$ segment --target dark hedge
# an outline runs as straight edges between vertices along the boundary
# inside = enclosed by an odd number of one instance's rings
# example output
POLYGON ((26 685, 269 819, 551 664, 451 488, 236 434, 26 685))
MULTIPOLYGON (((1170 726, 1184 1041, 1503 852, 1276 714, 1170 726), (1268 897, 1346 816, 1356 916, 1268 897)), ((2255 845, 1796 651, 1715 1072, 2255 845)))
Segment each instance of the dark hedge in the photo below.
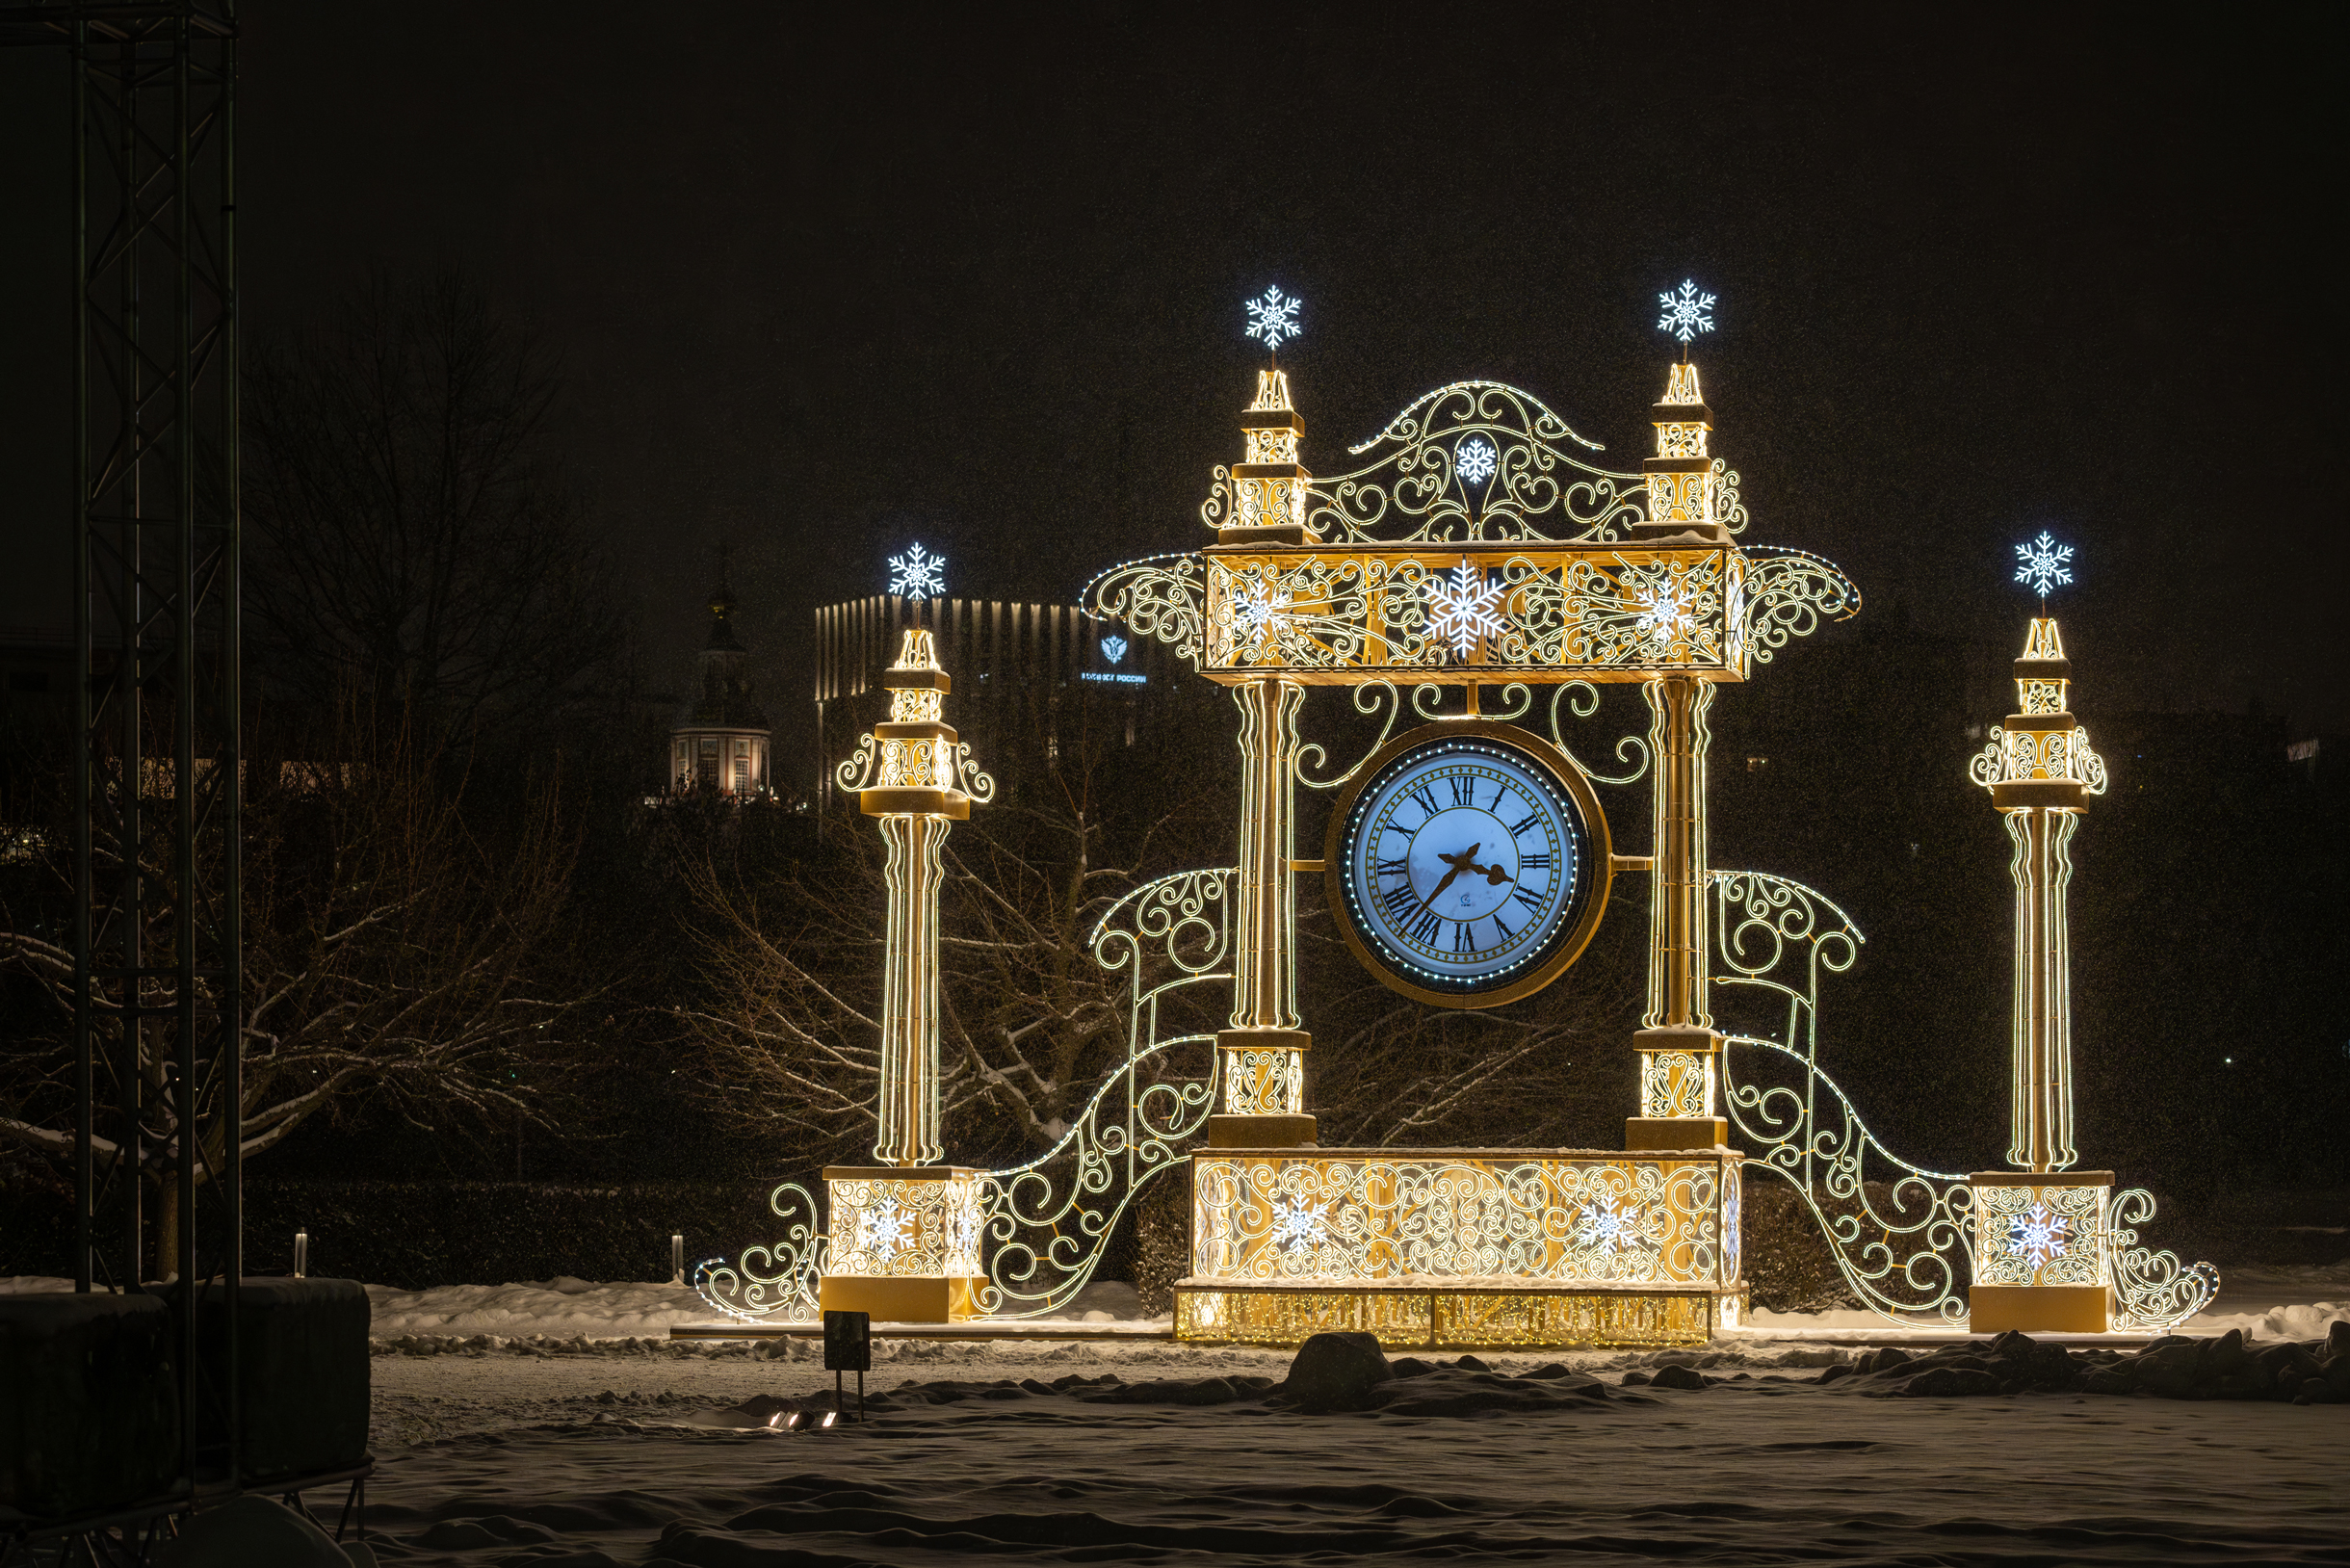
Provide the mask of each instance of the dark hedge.
MULTIPOLYGON (((308 1272, 408 1289, 543 1279, 563 1275, 596 1281, 666 1279, 672 1232, 685 1235, 687 1264, 779 1239, 783 1223, 767 1207, 771 1185, 674 1181, 623 1184, 255 1180, 246 1184, 246 1256, 248 1274, 289 1273, 296 1229, 309 1232, 308 1272)), ((13 1183, 0 1205, 0 1275, 69 1273, 70 1189, 13 1183)))

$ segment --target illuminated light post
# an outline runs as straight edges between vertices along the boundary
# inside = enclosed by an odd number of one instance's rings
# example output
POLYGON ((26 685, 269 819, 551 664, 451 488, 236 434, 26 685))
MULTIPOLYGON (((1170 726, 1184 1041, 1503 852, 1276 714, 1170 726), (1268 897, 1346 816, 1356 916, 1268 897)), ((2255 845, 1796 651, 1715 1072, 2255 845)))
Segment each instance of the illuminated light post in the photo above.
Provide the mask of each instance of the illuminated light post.
MULTIPOLYGON (((1242 769, 1235 910, 1234 1006, 1226 1029, 1217 1032, 1218 1113, 1209 1120, 1206 1138, 1213 1148, 1291 1147, 1315 1141, 1317 1120, 1304 1112, 1304 1061, 1312 1037, 1299 1025, 1294 904, 1294 775, 1300 745, 1297 722, 1305 693, 1301 683, 1269 675, 1234 684, 1242 769)), ((1292 405, 1286 373, 1270 365, 1259 373, 1256 398, 1241 416, 1246 460, 1233 467, 1234 508, 1208 552, 1246 552, 1308 542, 1305 513, 1310 476, 1298 458, 1302 425, 1292 405)), ((1300 301, 1270 288, 1263 299, 1249 301, 1250 334, 1274 349, 1300 330, 1293 321, 1300 301)), ((1261 652, 1278 650, 1290 606, 1268 592, 1240 607, 1241 634, 1261 652)))
POLYGON ((888 902, 875 1166, 828 1166, 829 1238, 820 1300, 825 1310, 865 1311, 883 1321, 932 1322, 978 1316, 976 1294, 985 1279, 979 1252, 980 1171, 935 1163, 943 1154, 939 1079, 939 897, 944 875, 943 848, 954 821, 968 820, 971 803, 991 800, 994 787, 942 716, 952 679, 938 666, 929 630, 907 629, 899 658, 882 678, 890 696, 890 717, 862 738, 858 752, 836 773, 841 789, 857 791, 864 813, 877 819, 888 852, 885 870, 888 902))
MULTIPOLYGON (((2105 792, 2106 771, 2069 708, 2070 670, 2056 620, 2043 614, 2031 620, 2024 653, 2014 664, 2019 712, 2009 716, 1970 767, 2004 817, 2015 849, 2011 869, 2015 890, 2010 1170, 1971 1175, 1975 1216, 1975 1278, 1970 1296, 1970 1327, 1977 1332, 2020 1330, 2102 1332, 2108 1325, 2112 1275, 2105 1221, 2114 1173, 2074 1170, 2068 913, 2070 846, 2086 797, 2105 792)), ((2044 534, 2032 545, 2019 546, 2019 579, 2038 586, 2044 604, 2049 588, 2071 581, 2071 551, 2044 534)))
MULTIPOLYGON (((1641 688, 1652 714, 1654 845, 1652 868, 1651 952, 1647 1006, 1633 1042, 1640 1060, 1640 1112, 1626 1123, 1628 1149, 1710 1148, 1727 1142, 1727 1120, 1716 1114, 1721 1043, 1707 1007, 1708 912, 1707 771, 1713 683, 1685 674, 1660 672, 1641 688)), ((1657 451, 1642 462, 1648 484, 1648 518, 1631 528, 1634 539, 1726 544, 1731 535, 1716 515, 1710 411, 1703 399, 1698 368, 1685 359, 1670 367, 1666 392, 1653 409, 1657 451)), ((1697 332, 1712 330, 1709 311, 1713 298, 1684 286, 1681 297, 1660 295, 1667 313, 1658 325, 1686 345, 1697 332)), ((1650 600, 1651 632, 1660 643, 1672 640, 1685 611, 1663 588, 1650 600)))

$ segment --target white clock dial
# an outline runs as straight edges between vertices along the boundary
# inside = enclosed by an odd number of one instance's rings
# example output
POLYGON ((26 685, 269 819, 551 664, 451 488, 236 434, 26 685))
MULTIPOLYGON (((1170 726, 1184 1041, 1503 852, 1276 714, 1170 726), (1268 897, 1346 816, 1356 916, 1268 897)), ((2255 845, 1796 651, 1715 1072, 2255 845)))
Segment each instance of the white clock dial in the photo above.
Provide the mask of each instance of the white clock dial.
POLYGON ((1368 780, 1347 809, 1342 832, 1345 915, 1369 955, 1419 989, 1464 996, 1516 986, 1580 928, 1589 892, 1589 835, 1576 802, 1554 771, 1520 747, 1480 735, 1432 740, 1398 753, 1368 780))

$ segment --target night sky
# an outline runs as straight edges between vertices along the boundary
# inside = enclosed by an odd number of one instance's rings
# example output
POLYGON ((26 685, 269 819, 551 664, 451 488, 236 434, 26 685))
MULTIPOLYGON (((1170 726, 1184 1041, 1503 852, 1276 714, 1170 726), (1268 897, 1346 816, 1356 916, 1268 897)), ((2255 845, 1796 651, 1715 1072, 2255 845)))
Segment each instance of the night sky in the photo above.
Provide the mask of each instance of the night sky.
MULTIPOLYGON (((241 64, 240 236, 247 330, 262 339, 315 321, 370 270, 463 265, 561 354, 569 388, 557 437, 640 612, 655 683, 681 689, 722 539, 784 722, 800 714, 809 609, 878 588, 883 557, 918 539, 949 557, 951 592, 1064 600, 1111 561, 1204 541, 1195 511, 1263 355, 1241 337, 1241 300, 1271 285, 1304 296, 1307 334, 1287 354, 1318 473, 1423 390, 1463 377, 1519 383, 1635 469, 1671 349, 1656 328, 1656 293, 1689 276, 1721 301, 1696 356, 1759 542, 1801 545, 1843 564, 1879 613, 1901 601, 1930 632, 2019 648, 2029 594, 2006 582, 2011 544, 2046 527, 2078 547, 2080 586, 2060 599, 2081 711, 2264 706, 2306 733, 2350 729, 2340 669, 2344 509, 2334 410, 2340 264, 2327 242, 2343 178, 2315 41, 2248 10, 2027 12, 1662 7, 1596 10, 1071 8, 1057 20, 990 9, 561 4, 323 6, 251 0, 241 64)), ((10 574, 0 622, 50 621, 41 531, 65 528, 43 423, 66 387, 42 248, 62 219, 64 117, 42 101, 46 52, 4 60, 12 324, 0 329, 10 574)))

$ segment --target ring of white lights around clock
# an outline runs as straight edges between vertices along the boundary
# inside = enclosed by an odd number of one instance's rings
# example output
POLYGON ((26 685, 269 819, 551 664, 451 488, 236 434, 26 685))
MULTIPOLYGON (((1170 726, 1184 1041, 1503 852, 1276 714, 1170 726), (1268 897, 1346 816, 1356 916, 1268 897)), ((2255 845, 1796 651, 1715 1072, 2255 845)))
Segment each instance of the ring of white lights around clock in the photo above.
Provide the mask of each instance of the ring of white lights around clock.
POLYGON ((1560 750, 1516 725, 1451 719, 1396 737, 1370 759, 1335 804, 1325 835, 1324 869, 1328 901, 1342 936, 1363 965, 1392 990, 1430 1005, 1458 1008, 1493 1007, 1532 995, 1552 982, 1582 954, 1605 910, 1611 877, 1610 837, 1605 815, 1583 773, 1560 750), (1522 867, 1520 841, 1489 812, 1502 800, 1514 816, 1536 791, 1544 822, 1522 867), (1427 901, 1435 860, 1467 874, 1439 879, 1448 906, 1441 914, 1427 901), (1405 920, 1424 932, 1432 915, 1435 934, 1418 940, 1397 928, 1405 920), (1442 950, 1447 924, 1451 943, 1471 943, 1463 959, 1442 950), (1424 778, 1415 797, 1398 797, 1396 786, 1424 778), (1450 793, 1423 810, 1437 783, 1450 793), (1490 787, 1497 793, 1480 806, 1475 792, 1490 787), (1528 917, 1514 931, 1505 923, 1513 913, 1528 917), (1372 897, 1389 906, 1385 912, 1365 906, 1372 897), (1396 902, 1409 889, 1418 902, 1396 902))

